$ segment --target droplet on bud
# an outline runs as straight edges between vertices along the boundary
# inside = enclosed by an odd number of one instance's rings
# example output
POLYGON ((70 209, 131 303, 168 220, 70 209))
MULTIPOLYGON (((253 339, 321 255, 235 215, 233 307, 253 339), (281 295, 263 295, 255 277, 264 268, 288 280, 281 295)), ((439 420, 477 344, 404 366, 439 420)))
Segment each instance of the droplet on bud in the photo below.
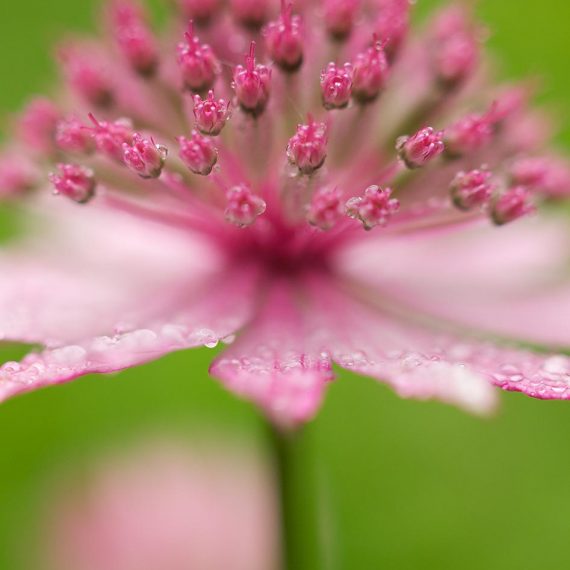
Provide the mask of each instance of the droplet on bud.
POLYGON ((230 115, 230 103, 223 99, 215 100, 214 93, 211 89, 208 94, 207 98, 203 99, 198 95, 194 95, 194 108, 193 112, 198 130, 203 134, 212 136, 216 136, 221 132, 227 121, 230 115))
POLYGON ((229 222, 241 228, 247 227, 253 224, 257 218, 265 212, 266 208, 266 204, 264 200, 253 193, 249 187, 245 184, 239 184, 229 189, 227 193, 227 206, 225 210, 225 219, 229 222))
POLYGON ((83 204, 91 200, 95 194, 96 183, 93 170, 74 164, 58 164, 58 172, 49 174, 49 179, 54 187, 54 193, 62 195, 78 203, 83 204))
POLYGON ((167 148, 161 145, 156 144, 152 139, 148 139, 136 132, 133 136, 132 145, 123 144, 124 157, 124 161, 128 168, 143 178, 155 178, 159 177, 162 171, 167 154, 167 148))
POLYGON ((352 92, 352 67, 348 62, 341 67, 331 62, 321 74, 320 82, 323 105, 327 110, 344 108, 348 105, 352 92))
POLYGON ((409 169, 416 169, 424 166, 441 154, 444 150, 443 135, 442 131, 437 132, 431 127, 425 127, 413 135, 400 137, 397 141, 396 148, 401 159, 409 169))
POLYGON ((490 181, 492 174, 488 170, 482 169, 478 169, 467 172, 460 172, 455 176, 450 189, 452 200, 455 206, 460 209, 466 211, 485 205, 491 198, 495 186, 490 181))
POLYGON ((325 123, 317 123, 310 116, 307 124, 298 125, 296 133, 289 141, 287 148, 287 155, 289 160, 292 164, 296 165, 302 174, 310 175, 322 166, 326 158, 328 137, 327 126, 325 123))
POLYGON ((181 136, 177 139, 180 146, 179 156, 187 167, 195 174, 206 176, 210 174, 218 158, 218 153, 211 138, 201 135, 198 131, 193 130, 190 139, 181 136))
POLYGON ((531 198, 531 192, 526 188, 521 186, 517 186, 509 189, 502 194, 494 201, 491 211, 491 218, 496 225, 503 225, 510 222, 532 213, 536 210, 531 198))
POLYGON ((361 221, 365 230, 370 230, 377 226, 385 226, 393 215, 399 210, 400 205, 398 200, 391 197, 392 189, 388 188, 381 188, 375 184, 365 189, 363 196, 358 197, 354 197, 348 200, 345 207, 348 216, 361 221))

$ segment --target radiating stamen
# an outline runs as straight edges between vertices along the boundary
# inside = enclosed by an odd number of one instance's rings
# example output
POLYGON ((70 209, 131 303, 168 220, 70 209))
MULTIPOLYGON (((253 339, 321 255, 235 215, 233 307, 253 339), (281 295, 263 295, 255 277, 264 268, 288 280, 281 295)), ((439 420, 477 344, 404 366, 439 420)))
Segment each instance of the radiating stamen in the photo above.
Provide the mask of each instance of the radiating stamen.
POLYGON ((287 155, 289 160, 292 164, 296 165, 302 174, 310 175, 322 166, 326 158, 327 151, 328 133, 327 125, 324 123, 317 123, 309 115, 308 124, 298 125, 296 133, 289 141, 287 148, 287 155))
POLYGON ((205 176, 210 174, 218 159, 218 152, 211 138, 202 135, 197 131, 193 129, 190 139, 182 136, 177 139, 180 146, 179 156, 187 167, 194 173, 205 176))
POLYGON ((450 189, 452 200, 455 206, 460 209, 466 211, 482 206, 488 203, 491 197, 495 187, 491 182, 492 173, 484 169, 478 169, 467 172, 459 172, 452 182, 450 189))
POLYGON ((292 16, 292 4, 287 2, 287 0, 281 0, 281 14, 279 19, 268 24, 263 31, 269 56, 283 71, 290 72, 296 71, 301 65, 303 60, 303 42, 301 32, 301 18, 297 15, 292 16))
POLYGON ((93 170, 74 164, 58 164, 58 173, 51 173, 48 178, 54 187, 54 193, 62 195, 78 203, 86 203, 92 199, 95 195, 96 183, 93 170))
POLYGON ((124 161, 128 168, 143 178, 155 178, 159 177, 162 171, 167 154, 167 147, 157 144, 151 139, 144 138, 140 133, 133 134, 132 146, 126 143, 123 144, 124 157, 124 161))
POLYGON ((496 225, 503 225, 527 215, 535 212, 536 208, 532 201, 531 192, 526 188, 521 186, 517 186, 509 189, 497 197, 492 205, 491 214, 491 218, 496 225))
POLYGON ((185 34, 186 41, 179 44, 177 59, 183 82, 185 88, 198 93, 205 92, 211 88, 221 70, 220 64, 209 45, 205 44, 201 44, 194 32, 193 22, 190 22, 188 31, 185 34))
POLYGON ((310 224, 315 226, 322 230, 328 230, 334 227, 344 214, 344 209, 342 201, 342 192, 337 188, 324 187, 316 191, 308 207, 307 216, 307 220, 310 224))
POLYGON ((226 196, 227 200, 227 206, 225 210, 225 219, 229 222, 241 228, 247 227, 253 224, 257 218, 265 212, 266 208, 266 204, 264 200, 253 193, 249 187, 245 184, 239 184, 229 189, 226 196))
POLYGON ((251 41, 249 53, 246 57, 246 62, 245 66, 239 65, 235 67, 233 78, 233 87, 239 104, 243 110, 255 116, 259 115, 264 111, 269 99, 271 87, 271 70, 265 66, 255 64, 255 42, 251 41))
POLYGON ((327 110, 344 108, 348 105, 352 92, 352 67, 349 63, 345 63, 342 67, 338 66, 332 61, 321 74, 320 81, 323 105, 327 110))
POLYGON ((207 98, 203 99, 198 95, 194 95, 194 108, 193 110, 196 126, 201 133, 216 137, 222 130, 230 116, 230 102, 223 99, 215 100, 214 93, 211 89, 208 93, 207 98))
POLYGON ((401 159, 409 169, 415 169, 424 166, 442 153, 445 149, 443 141, 443 131, 436 132, 432 127, 427 127, 422 129, 413 135, 400 137, 397 141, 396 148, 401 159))
POLYGON ((361 221, 365 230, 370 230, 377 226, 385 226, 393 215, 399 210, 400 205, 398 200, 391 197, 392 189, 388 188, 381 188, 375 185, 367 187, 362 196, 349 199, 346 204, 346 213, 348 216, 361 221))

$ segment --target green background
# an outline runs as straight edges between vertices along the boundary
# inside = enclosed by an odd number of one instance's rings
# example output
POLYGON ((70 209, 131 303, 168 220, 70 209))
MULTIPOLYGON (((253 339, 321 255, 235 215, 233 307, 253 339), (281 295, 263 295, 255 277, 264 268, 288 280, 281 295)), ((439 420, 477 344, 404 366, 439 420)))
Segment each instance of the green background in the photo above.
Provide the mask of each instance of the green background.
MULTIPOLYGON (((558 569, 570 567, 570 445, 570 403, 556 402, 546 403, 511 394, 502 394, 502 410, 493 420, 479 420, 440 404, 403 401, 374 381, 342 373, 329 392, 323 411, 310 428, 334 511, 337 568, 350 570, 379 569, 558 569)), ((0 569, 13 570, 31 569, 30 554, 34 549, 37 522, 46 491, 59 475, 79 467, 100 451, 160 430, 199 434, 206 428, 263 445, 260 421, 249 405, 235 400, 205 374, 214 351, 206 349, 168 356, 160 361, 110 377, 94 377, 17 398, 0 407, 0 569)), ((555 106, 561 125, 560 143, 570 144, 570 75, 568 71, 570 4, 565 0, 482 0, 477 8, 493 32, 489 44, 509 77, 539 76, 543 82, 541 100, 555 106)), ((0 24, 0 114, 5 117, 17 108, 28 95, 49 86, 54 71, 49 48, 64 30, 92 28, 95 0, 28 0, 22 2, 2 1, 0 24)), ((418 13, 424 13, 437 3, 419 0, 418 13)), ((0 359, 5 360, 13 350, 1 349, 0 359)))

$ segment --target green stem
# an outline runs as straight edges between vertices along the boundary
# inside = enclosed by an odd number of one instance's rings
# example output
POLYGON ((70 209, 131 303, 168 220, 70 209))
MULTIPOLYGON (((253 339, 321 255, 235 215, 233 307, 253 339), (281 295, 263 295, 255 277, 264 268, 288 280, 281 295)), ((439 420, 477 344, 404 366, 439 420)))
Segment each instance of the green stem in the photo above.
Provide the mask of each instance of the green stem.
POLYGON ((315 462, 311 442, 311 427, 306 427, 301 431, 286 431, 274 426, 269 426, 270 444, 273 456, 276 478, 280 499, 282 540, 283 570, 322 570, 326 569, 324 553, 319 498, 320 494, 316 484, 315 462))

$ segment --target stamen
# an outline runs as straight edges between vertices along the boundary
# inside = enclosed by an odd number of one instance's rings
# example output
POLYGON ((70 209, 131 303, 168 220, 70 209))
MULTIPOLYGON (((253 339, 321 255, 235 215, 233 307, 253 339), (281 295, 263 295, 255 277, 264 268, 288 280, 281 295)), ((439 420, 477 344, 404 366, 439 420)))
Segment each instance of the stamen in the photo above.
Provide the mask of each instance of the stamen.
POLYGON ((46 98, 36 98, 30 102, 19 117, 18 126, 19 135, 24 143, 34 150, 41 152, 47 152, 51 151, 53 147, 56 128, 57 123, 62 114, 53 102, 46 98))
POLYGON ((410 0, 379 0, 379 11, 375 26, 375 30, 378 38, 385 43, 384 47, 390 60, 394 60, 408 32, 409 26, 410 0))
POLYGON ((114 0, 111 10, 112 23, 116 42, 123 55, 133 70, 144 76, 150 76, 154 74, 158 65, 158 50, 155 39, 146 22, 141 7, 130 0, 114 0))
POLYGON ((91 112, 89 118, 94 126, 88 129, 92 134, 97 150, 109 158, 122 164, 124 157, 123 144, 131 145, 133 140, 132 123, 127 119, 120 119, 114 122, 98 121, 91 112))
POLYGON ((39 173, 37 168, 33 162, 22 156, 22 153, 10 152, 5 153, 0 156, 0 199, 5 198, 15 198, 32 190, 37 187, 39 180, 39 173))
POLYGON ((63 151, 80 154, 89 154, 95 150, 95 144, 89 129, 76 117, 71 116, 63 119, 57 125, 55 139, 58 147, 63 151))
POLYGON ((217 136, 222 130, 230 116, 230 102, 223 99, 215 100, 214 93, 211 89, 206 99, 202 99, 199 95, 194 95, 194 108, 193 112, 198 130, 203 134, 213 136, 217 136))
POLYGON ((209 45, 200 43, 199 39, 195 36, 192 22, 190 22, 188 31, 185 34, 186 42, 183 42, 178 45, 178 54, 177 59, 182 76, 184 87, 189 90, 199 93, 209 90, 213 85, 217 76, 221 71, 221 67, 219 62, 209 45))
POLYGON ((187 167, 195 174, 206 176, 210 174, 218 159, 218 152, 211 138, 202 135, 193 129, 190 139, 182 136, 177 139, 180 146, 179 156, 187 167))
POLYGON ((54 187, 54 194, 60 194, 80 204, 86 203, 92 199, 95 195, 96 183, 93 170, 74 164, 58 164, 58 173, 51 173, 48 178, 54 187))
POLYGON ((109 108, 114 102, 114 97, 112 85, 103 63, 92 52, 87 46, 81 46, 67 45, 59 51, 64 71, 71 88, 89 105, 102 108, 109 108))
POLYGON ((257 218, 265 212, 266 208, 266 204, 264 200, 253 193, 249 187, 245 184, 239 184, 229 189, 227 193, 227 206, 225 210, 225 219, 229 222, 241 228, 247 227, 253 224, 257 218))
POLYGON ((517 160, 512 166, 510 170, 510 177, 514 185, 521 185, 540 192, 552 197, 565 197, 570 195, 570 165, 567 161, 554 157, 528 157, 517 160))
POLYGON ((365 52, 357 54, 353 64, 352 87, 352 95, 355 100, 360 103, 367 103, 376 99, 385 85, 388 77, 389 67, 388 61, 383 47, 380 41, 379 42, 375 36, 373 46, 368 48, 365 52))
POLYGON ((143 178, 155 178, 159 177, 162 171, 168 152, 166 146, 158 145, 151 139, 147 139, 143 137, 138 132, 133 135, 132 147, 125 143, 123 145, 124 157, 124 161, 128 168, 143 178))
POLYGON ((390 219, 400 208, 400 204, 398 200, 391 197, 392 189, 388 188, 381 188, 375 185, 367 187, 363 196, 350 198, 346 204, 346 214, 350 217, 361 221, 366 231, 378 226, 384 227, 390 219))
POLYGON ((424 166, 441 154, 445 148, 443 141, 443 131, 436 132, 432 127, 425 127, 413 135, 400 137, 397 141, 396 148, 401 159, 409 169, 416 169, 424 166))
POLYGON ((327 151, 328 133, 327 125, 324 123, 316 123, 309 115, 308 124, 298 125, 296 133, 289 141, 287 148, 287 155, 290 162, 298 167, 301 173, 307 175, 311 175, 322 166, 326 158, 327 151))
POLYGON ((254 116, 258 116, 264 111, 269 99, 271 86, 271 70, 265 66, 255 64, 255 41, 250 42, 250 49, 249 53, 246 57, 246 66, 239 65, 235 68, 234 73, 232 87, 234 88, 238 102, 242 109, 254 116))
POLYGON ((493 114, 489 112, 481 115, 477 114, 471 114, 461 119, 446 129, 444 138, 446 155, 453 158, 458 158, 481 149, 491 141, 495 132, 495 125, 493 121, 493 114))
POLYGON ((321 74, 320 82, 323 105, 327 110, 344 108, 348 105, 352 92, 352 67, 349 63, 345 63, 343 67, 339 67, 332 61, 321 74))
POLYGON ((316 191, 308 207, 307 217, 307 221, 313 225, 324 231, 328 230, 335 226, 344 214, 344 210, 342 202, 342 192, 337 188, 324 187, 316 191))
POLYGON ((268 0, 230 0, 230 9, 235 20, 244 27, 254 30, 259 30, 267 20, 270 6, 268 0))
POLYGON ((479 42, 472 25, 467 19, 464 9, 460 7, 451 7, 444 11, 434 23, 433 58, 434 72, 439 82, 448 89, 455 89, 471 76, 476 68, 479 60, 479 42))
POLYGON ((344 41, 349 37, 354 27, 357 13, 360 8, 360 0, 325 0, 324 5, 324 17, 326 29, 330 37, 337 41, 344 41))
POLYGON ((281 15, 279 19, 268 24, 263 31, 269 56, 283 71, 292 72, 298 70, 302 63, 303 59, 303 44, 301 32, 301 20, 298 15, 292 16, 292 4, 287 2, 287 0, 281 0, 281 15))
POLYGON ((455 206, 461 210, 468 211, 487 204, 490 200, 495 187, 490 181, 493 173, 483 169, 466 172, 459 172, 454 179, 451 185, 450 190, 452 200, 455 206))
POLYGON ((493 222, 497 225, 503 225, 527 215, 535 212, 536 208, 531 199, 531 194, 529 190, 522 186, 511 187, 496 199, 492 206, 491 215, 493 222))

